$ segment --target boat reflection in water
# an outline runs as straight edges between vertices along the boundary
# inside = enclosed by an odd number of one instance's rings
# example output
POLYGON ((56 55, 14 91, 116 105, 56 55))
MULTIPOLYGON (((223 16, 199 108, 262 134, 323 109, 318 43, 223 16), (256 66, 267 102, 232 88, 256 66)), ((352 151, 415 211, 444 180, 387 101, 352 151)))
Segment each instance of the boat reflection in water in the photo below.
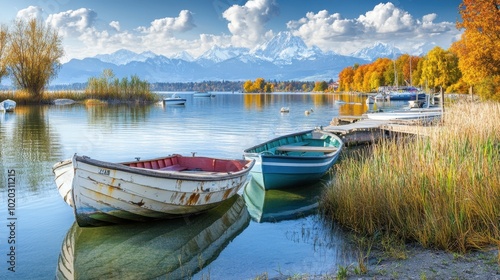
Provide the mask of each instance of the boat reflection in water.
POLYGON ((228 243, 249 225, 250 219, 242 196, 236 195, 219 206, 203 214, 183 219, 177 219, 162 221, 154 223, 138 223, 90 228, 81 228, 75 222, 64 239, 59 257, 56 275, 57 279, 147 279, 158 278, 177 279, 188 278, 214 260, 228 243))
POLYGON ((275 222, 283 220, 289 220, 304 217, 316 213, 320 196, 325 184, 323 180, 311 185, 290 188, 270 190, 264 190, 255 179, 251 179, 249 183, 245 187, 243 196, 247 205, 248 211, 253 220, 257 222, 275 222))

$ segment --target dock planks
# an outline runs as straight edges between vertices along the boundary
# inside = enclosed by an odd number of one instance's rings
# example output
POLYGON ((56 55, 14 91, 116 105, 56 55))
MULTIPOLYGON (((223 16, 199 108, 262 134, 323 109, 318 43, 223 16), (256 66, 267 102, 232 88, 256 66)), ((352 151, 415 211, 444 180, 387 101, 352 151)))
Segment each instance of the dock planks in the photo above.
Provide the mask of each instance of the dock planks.
POLYGON ((323 127, 324 130, 339 135, 347 145, 354 145, 374 142, 392 133, 402 133, 427 136, 436 128, 433 126, 418 125, 420 124, 414 120, 374 120, 361 117, 357 117, 358 121, 353 120, 356 117, 348 116, 349 117, 333 119, 330 126, 323 127))

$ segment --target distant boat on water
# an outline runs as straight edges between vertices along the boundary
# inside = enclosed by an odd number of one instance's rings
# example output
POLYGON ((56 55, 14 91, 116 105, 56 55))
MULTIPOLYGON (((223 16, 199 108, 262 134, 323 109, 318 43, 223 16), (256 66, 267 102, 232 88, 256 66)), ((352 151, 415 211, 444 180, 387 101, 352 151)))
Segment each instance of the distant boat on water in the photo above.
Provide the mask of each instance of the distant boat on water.
POLYGON ((192 95, 195 97, 215 97, 215 95, 211 94, 213 93, 203 91, 201 92, 196 92, 192 95))
POLYGON ((186 98, 182 98, 175 94, 173 94, 169 97, 167 97, 163 99, 164 104, 169 105, 185 105, 185 104, 187 100, 186 98))
POLYGON ((388 92, 388 96, 391 101, 400 101, 419 100, 424 100, 426 96, 426 94, 418 89, 414 87, 400 87, 395 90, 390 91, 388 92))
POLYGON ((14 100, 7 99, 1 102, 0 103, 0 111, 11 112, 15 111, 16 103, 14 100))

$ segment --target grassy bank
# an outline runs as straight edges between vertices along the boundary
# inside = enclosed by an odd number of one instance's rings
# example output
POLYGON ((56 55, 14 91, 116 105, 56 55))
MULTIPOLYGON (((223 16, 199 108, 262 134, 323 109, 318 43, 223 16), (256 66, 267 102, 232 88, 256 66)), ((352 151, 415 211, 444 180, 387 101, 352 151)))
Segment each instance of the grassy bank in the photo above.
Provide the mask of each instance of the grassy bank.
POLYGON ((445 124, 429 136, 410 140, 389 139, 371 147, 371 151, 365 155, 343 159, 336 167, 336 178, 322 198, 320 206, 325 217, 336 221, 357 233, 370 236, 383 234, 406 241, 415 241, 428 248, 435 248, 464 253, 471 249, 478 249, 495 244, 500 244, 499 218, 500 214, 500 103, 470 103, 460 102, 445 109, 445 124))
POLYGON ((150 103, 160 100, 159 96, 151 92, 147 92, 135 93, 130 91, 124 92, 111 91, 95 92, 69 91, 71 90, 59 91, 51 91, 44 92, 39 100, 34 98, 28 93, 19 89, 18 91, 6 91, 0 92, 0 101, 7 99, 15 100, 17 104, 27 105, 28 104, 48 104, 52 103, 57 99, 71 99, 80 102, 88 100, 96 100, 114 103, 131 103, 129 102, 150 103))

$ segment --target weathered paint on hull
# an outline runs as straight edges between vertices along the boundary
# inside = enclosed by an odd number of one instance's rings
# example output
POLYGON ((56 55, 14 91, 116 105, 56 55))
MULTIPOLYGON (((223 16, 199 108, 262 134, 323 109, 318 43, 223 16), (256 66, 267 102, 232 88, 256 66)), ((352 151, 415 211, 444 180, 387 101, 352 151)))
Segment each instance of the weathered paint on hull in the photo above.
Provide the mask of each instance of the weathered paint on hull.
POLYGON ((67 233, 62 245, 56 272, 56 279, 157 279, 161 278, 172 279, 182 279, 193 274, 213 261, 224 247, 243 230, 248 226, 250 219, 244 200, 241 196, 237 195, 220 204, 217 208, 188 220, 180 219, 166 222, 162 221, 141 225, 127 224, 110 227, 92 228, 82 228, 74 224, 67 233))
MULTIPOLYGON (((136 168, 112 169, 108 166, 96 165, 97 161, 74 156, 72 160, 72 167, 73 173, 69 171, 59 171, 56 164, 54 174, 64 174, 60 180, 66 179, 66 183, 71 185, 70 189, 72 200, 66 199, 68 204, 72 202, 77 223, 81 226, 98 226, 111 223, 122 223, 128 221, 145 221, 171 218, 204 212, 216 206, 223 201, 235 195, 248 181, 250 177, 249 172, 253 163, 247 168, 241 171, 224 173, 216 172, 197 174, 200 172, 163 172, 157 176, 158 172, 151 171, 145 172, 136 168), (74 174, 71 178, 66 174, 74 174), (135 173, 128 172, 132 169, 135 173)), ((59 186, 59 191, 63 197, 67 197, 68 186, 59 186)), ((60 164, 61 169, 68 169, 67 165, 60 164)))

